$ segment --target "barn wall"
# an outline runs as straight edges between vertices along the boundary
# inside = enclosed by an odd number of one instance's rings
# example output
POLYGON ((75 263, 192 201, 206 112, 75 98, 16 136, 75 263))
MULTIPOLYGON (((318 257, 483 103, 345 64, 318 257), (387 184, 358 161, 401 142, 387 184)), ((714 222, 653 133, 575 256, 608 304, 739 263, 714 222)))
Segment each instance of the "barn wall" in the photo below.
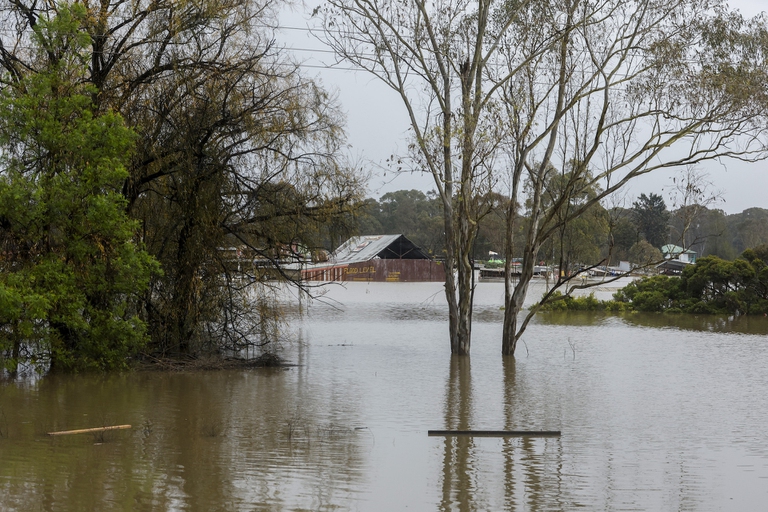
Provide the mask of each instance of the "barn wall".
POLYGON ((446 279, 443 264, 428 260, 388 259, 378 259, 365 262, 349 264, 343 271, 343 281, 407 282, 442 282, 446 279))
POLYGON ((318 281, 322 282, 339 281, 343 280, 343 276, 346 269, 346 265, 335 265, 337 266, 332 266, 308 269, 301 271, 302 279, 306 281, 318 281))

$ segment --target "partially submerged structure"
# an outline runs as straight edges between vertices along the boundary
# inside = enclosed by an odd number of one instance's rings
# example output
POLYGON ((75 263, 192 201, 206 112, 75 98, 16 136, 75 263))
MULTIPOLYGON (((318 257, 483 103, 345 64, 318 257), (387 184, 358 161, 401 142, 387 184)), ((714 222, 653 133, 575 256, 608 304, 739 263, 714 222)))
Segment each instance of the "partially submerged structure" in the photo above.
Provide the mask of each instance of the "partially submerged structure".
POLYGON ((660 273, 670 275, 677 275, 681 274, 684 268, 696 262, 697 253, 689 249, 685 249, 676 245, 670 244, 662 246, 661 251, 665 260, 656 267, 660 273))
POLYGON ((441 282, 445 280, 445 272, 443 264, 435 261, 432 257, 401 234, 391 235, 360 236, 351 238, 343 244, 329 257, 328 261, 307 266, 301 270, 302 279, 309 281, 365 281, 388 282, 441 282))

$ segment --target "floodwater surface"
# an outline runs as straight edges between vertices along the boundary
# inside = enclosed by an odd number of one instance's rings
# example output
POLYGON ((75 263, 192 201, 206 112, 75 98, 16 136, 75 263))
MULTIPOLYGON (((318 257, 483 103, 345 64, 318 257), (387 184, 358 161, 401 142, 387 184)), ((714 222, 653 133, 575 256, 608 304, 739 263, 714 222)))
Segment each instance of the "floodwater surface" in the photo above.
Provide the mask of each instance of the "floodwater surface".
POLYGON ((586 314, 541 314, 529 327, 514 359, 500 357, 502 284, 478 284, 471 358, 456 358, 449 355, 445 302, 439 283, 350 283, 328 286, 324 298, 288 304, 289 338, 282 355, 297 365, 289 368, 178 373, 146 372, 101 376, 51 376, 0 383, 0 510, 262 510, 266 511, 533 510, 762 511, 768 502, 768 319, 586 314), (428 438, 431 429, 561 430, 560 438, 428 438), (50 438, 49 431, 131 423, 131 430, 50 438))

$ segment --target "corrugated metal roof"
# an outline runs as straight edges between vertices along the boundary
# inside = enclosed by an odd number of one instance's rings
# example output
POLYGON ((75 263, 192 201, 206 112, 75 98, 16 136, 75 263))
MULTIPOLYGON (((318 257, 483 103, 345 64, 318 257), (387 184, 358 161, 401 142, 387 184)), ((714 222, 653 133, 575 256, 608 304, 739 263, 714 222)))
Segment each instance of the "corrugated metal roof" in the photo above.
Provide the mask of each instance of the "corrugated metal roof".
POLYGON ((353 237, 339 247, 331 256, 331 260, 335 263, 352 263, 368 261, 378 257, 388 259, 398 258, 409 259, 430 259, 428 255, 402 235, 378 235, 353 237))
POLYGON ((689 249, 685 249, 676 245, 672 244, 668 244, 661 247, 661 252, 666 255, 670 255, 677 256, 681 254, 696 254, 696 252, 689 249))
POLYGON ((332 255, 332 260, 336 262, 350 263, 367 261, 372 259, 397 239, 400 235, 377 235, 373 236, 364 236, 352 237, 339 247, 332 255))

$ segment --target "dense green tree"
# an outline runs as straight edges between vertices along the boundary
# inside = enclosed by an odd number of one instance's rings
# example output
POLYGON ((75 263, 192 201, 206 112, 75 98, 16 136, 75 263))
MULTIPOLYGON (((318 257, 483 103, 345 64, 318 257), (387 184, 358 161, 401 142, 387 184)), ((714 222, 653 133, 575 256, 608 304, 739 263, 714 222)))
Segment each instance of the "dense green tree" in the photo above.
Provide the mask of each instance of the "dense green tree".
POLYGON ((416 190, 401 190, 384 194, 379 200, 379 212, 378 217, 385 234, 406 234, 412 241, 432 254, 439 254, 444 237, 442 235, 443 222, 442 215, 442 206, 434 192, 426 193, 416 190))
POLYGON ((733 235, 733 246, 737 252, 742 252, 747 249, 768 243, 768 210, 760 208, 749 208, 729 219, 729 230, 733 235))
POLYGON ((742 255, 745 259, 755 264, 759 264, 763 266, 768 266, 768 244, 763 244, 758 246, 751 249, 746 250, 742 255))
POLYGON ((136 138, 116 113, 95 114, 92 99, 95 89, 86 82, 88 35, 79 29, 86 15, 84 7, 76 5, 62 8, 53 19, 40 18, 33 33, 37 71, 28 71, 0 94, 0 143, 3 155, 0 171, 0 356, 12 371, 24 360, 54 371, 121 368, 146 343, 145 327, 134 306, 146 289, 152 272, 158 268, 152 258, 132 241, 139 224, 126 217, 126 201, 119 191, 128 175, 126 165, 136 138))
POLYGON ((399 232, 403 232, 415 233, 418 229, 419 222, 418 217, 427 201, 426 195, 422 192, 417 190, 399 190, 401 191, 390 192, 385 194, 380 198, 379 203, 381 213, 379 217, 382 223, 382 227, 387 231, 387 234, 394 234, 393 230, 403 230, 399 232))
POLYGON ((668 276, 655 276, 649 278, 635 281, 626 286, 614 295, 615 300, 623 302, 631 302, 634 308, 639 311, 652 312, 661 312, 667 309, 681 298, 682 294, 680 280, 667 277, 668 276))
POLYGON ((748 283, 748 292, 745 299, 749 313, 768 313, 768 245, 762 245, 751 249, 746 250, 742 255, 743 259, 749 262, 754 272, 754 279, 748 283))
POLYGON ((661 195, 653 193, 647 195, 643 193, 638 198, 633 204, 633 211, 635 218, 635 222, 641 235, 654 247, 660 248, 667 243, 667 234, 668 228, 667 224, 670 216, 665 203, 661 195))
POLYGON ((645 240, 640 240, 631 247, 628 253, 629 260, 633 263, 645 266, 660 262, 664 258, 659 248, 655 247, 645 240))
MULTIPOLYGON (((729 262, 714 256, 705 256, 683 270, 681 277, 656 276, 634 281, 614 294, 614 301, 593 304, 593 309, 624 310, 630 309, 649 312, 680 312, 696 314, 768 314, 768 269, 765 258, 768 257, 768 246, 762 246, 744 252, 740 258, 729 262)), ((560 309, 575 308, 580 305, 572 302, 565 301, 560 305, 560 309)))
MULTIPOLYGON (((697 221, 690 226, 691 237, 695 242, 690 245, 690 248, 702 256, 713 255, 728 260, 733 260, 739 255, 733 246, 733 237, 728 228, 728 222, 726 214, 722 210, 702 208, 697 217, 697 221)), ((672 223, 680 216, 672 215, 672 223)), ((671 229, 678 228, 676 226, 671 229)))
POLYGON ((358 228, 361 234, 369 235, 376 234, 403 234, 430 254, 440 257, 444 239, 442 235, 443 226, 441 204, 434 192, 425 193, 418 190, 399 190, 385 194, 378 201, 371 198, 366 200, 363 207, 365 215, 360 218, 358 228))
POLYGON ((682 286, 686 291, 691 301, 686 310, 695 313, 736 313, 747 314, 755 312, 752 306, 754 301, 750 292, 757 276, 755 269, 749 262, 741 258, 731 261, 723 260, 714 256, 707 256, 698 260, 696 264, 685 268, 682 275, 682 286))
POLYGON ((609 212, 608 220, 609 226, 609 247, 611 251, 611 264, 616 264, 622 260, 631 260, 630 253, 631 248, 639 241, 639 235, 637 226, 634 222, 631 210, 620 208, 612 208, 609 212))
MULTIPOLYGON (((374 198, 366 198, 362 203, 359 212, 359 216, 357 220, 357 226, 359 234, 366 235, 385 232, 380 219, 381 209, 378 201, 374 198)), ((334 243, 327 249, 334 250, 343 240, 338 243, 334 243)))
MULTIPOLYGON (((136 144, 122 188, 130 216, 141 221, 141 234, 147 248, 161 263, 165 273, 154 277, 140 309, 149 324, 152 338, 149 350, 158 355, 220 353, 262 343, 260 308, 247 306, 253 296, 264 296, 263 266, 287 279, 280 269, 345 231, 360 194, 364 175, 344 163, 339 156, 343 135, 341 114, 333 98, 316 83, 303 77, 298 66, 279 49, 270 30, 283 3, 272 0, 243 0, 179 2, 175 0, 106 0, 84 3, 87 13, 80 26, 90 37, 84 56, 89 66, 83 79, 95 87, 90 93, 96 113, 118 112, 137 135, 136 144), (237 265, 230 257, 237 249, 261 265, 237 265)), ((5 87, 11 87, 28 71, 40 68, 25 43, 40 21, 62 9, 67 3, 16 0, 0 5, 0 18, 6 28, 0 35, 0 59, 5 87)))

